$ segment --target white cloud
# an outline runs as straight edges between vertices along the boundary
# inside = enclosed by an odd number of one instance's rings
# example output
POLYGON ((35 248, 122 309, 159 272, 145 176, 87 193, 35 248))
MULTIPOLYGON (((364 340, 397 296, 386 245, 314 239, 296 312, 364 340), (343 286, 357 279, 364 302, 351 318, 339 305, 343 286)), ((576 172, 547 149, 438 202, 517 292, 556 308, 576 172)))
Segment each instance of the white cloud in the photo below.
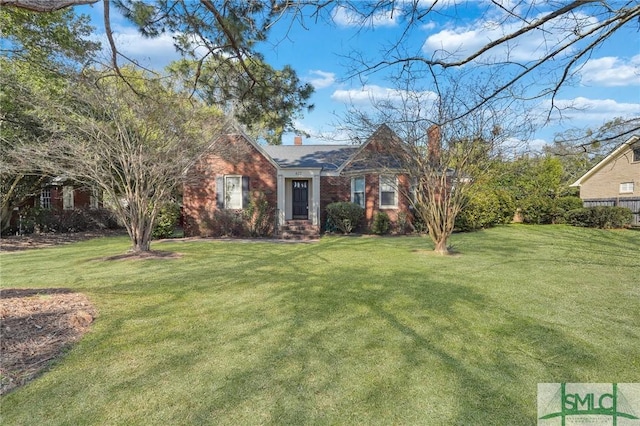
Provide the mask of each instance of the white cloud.
POLYGON ((398 25, 398 19, 400 15, 399 11, 395 9, 384 11, 380 11, 370 16, 364 16, 344 6, 336 6, 332 12, 332 17, 335 24, 344 27, 350 27, 369 26, 374 28, 385 27, 394 27, 398 25))
MULTIPOLYGON (((418 0, 417 5, 420 9, 428 9, 432 8, 435 10, 442 10, 454 7, 463 3, 468 0, 418 0)), ((406 0, 400 3, 405 3, 407 6, 412 7, 414 3, 414 0, 406 0)))
POLYGON ((305 79, 317 89, 322 89, 330 86, 334 84, 336 79, 335 77, 335 73, 318 70, 312 70, 308 73, 314 77, 308 77, 305 79))
MULTIPOLYGON (((605 122, 617 117, 623 117, 636 116, 640 115, 640 103, 625 103, 610 99, 592 99, 584 97, 579 97, 572 99, 556 99, 554 102, 555 107, 561 110, 560 114, 556 109, 553 114, 554 118, 559 119, 561 114, 562 120, 582 121, 597 124, 605 122)), ((550 107, 550 101, 547 101, 545 105, 547 112, 550 107)))
POLYGON ((331 95, 331 99, 338 102, 354 104, 355 105, 368 105, 373 104, 377 101, 401 101, 408 98, 414 99, 418 98, 424 101, 432 100, 436 98, 435 93, 431 92, 409 93, 406 91, 374 85, 366 85, 359 89, 337 90, 331 95))
MULTIPOLYGON (((180 33, 165 33, 153 38, 143 37, 136 28, 117 25, 113 28, 113 35, 115 44, 119 52, 123 55, 138 62, 142 66, 157 71, 161 71, 171 62, 181 58, 174 45, 174 37, 180 36, 180 33)), ((104 54, 109 58, 111 54, 109 45, 106 34, 98 34, 97 39, 101 42, 104 54)), ((205 52, 205 48, 196 48, 196 55, 203 55, 205 52)), ((121 57, 118 61, 122 61, 121 57)))
MULTIPOLYGON (((505 35, 515 33, 525 24, 522 20, 514 20, 511 16, 493 14, 490 19, 485 16, 480 20, 461 26, 449 27, 429 36, 423 45, 423 51, 430 56, 451 61, 465 58, 473 54, 488 44, 499 39, 505 35)), ((497 61, 533 61, 546 55, 550 50, 566 44, 569 40, 566 29, 580 27, 583 32, 596 23, 595 18, 582 14, 575 14, 569 17, 560 17, 548 22, 538 30, 529 32, 493 48, 479 57, 476 61, 488 62, 497 61)), ((572 49, 567 49, 564 54, 570 54, 572 49)), ((531 17, 531 21, 537 19, 541 16, 531 17)))
POLYGON ((640 85, 640 55, 637 55, 627 61, 617 57, 604 57, 596 59, 591 59, 586 62, 580 70, 581 82, 586 85, 593 85, 609 87, 620 86, 640 85))
POLYGON ((419 28, 424 31, 429 31, 434 29, 438 26, 437 25, 435 22, 431 21, 424 24, 419 28))

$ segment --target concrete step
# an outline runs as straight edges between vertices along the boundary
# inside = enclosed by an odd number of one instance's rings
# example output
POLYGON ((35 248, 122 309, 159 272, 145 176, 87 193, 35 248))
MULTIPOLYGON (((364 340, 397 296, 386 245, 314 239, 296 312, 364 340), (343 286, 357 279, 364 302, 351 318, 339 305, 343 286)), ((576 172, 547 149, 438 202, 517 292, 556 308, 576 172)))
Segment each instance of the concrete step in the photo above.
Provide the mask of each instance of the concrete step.
POLYGON ((280 229, 280 237, 284 239, 294 239, 298 240, 313 239, 319 238, 320 230, 318 226, 312 225, 311 221, 305 220, 291 220, 282 225, 280 229))

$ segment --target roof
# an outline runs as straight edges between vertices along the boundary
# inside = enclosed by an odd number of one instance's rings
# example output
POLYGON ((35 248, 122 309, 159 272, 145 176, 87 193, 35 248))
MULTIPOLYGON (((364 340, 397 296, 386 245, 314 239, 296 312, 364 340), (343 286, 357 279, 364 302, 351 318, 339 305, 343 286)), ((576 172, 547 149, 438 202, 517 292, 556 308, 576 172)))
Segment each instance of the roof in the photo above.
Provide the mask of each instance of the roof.
POLYGON ((624 152, 637 142, 640 141, 640 136, 634 135, 621 145, 613 151, 605 158, 588 171, 586 173, 570 186, 575 187, 580 186, 583 182, 587 180, 594 174, 605 166, 612 161, 616 159, 624 152))
POLYGON ((282 168, 320 168, 326 171, 335 171, 347 161, 359 148, 359 146, 352 145, 268 145, 260 147, 282 168))

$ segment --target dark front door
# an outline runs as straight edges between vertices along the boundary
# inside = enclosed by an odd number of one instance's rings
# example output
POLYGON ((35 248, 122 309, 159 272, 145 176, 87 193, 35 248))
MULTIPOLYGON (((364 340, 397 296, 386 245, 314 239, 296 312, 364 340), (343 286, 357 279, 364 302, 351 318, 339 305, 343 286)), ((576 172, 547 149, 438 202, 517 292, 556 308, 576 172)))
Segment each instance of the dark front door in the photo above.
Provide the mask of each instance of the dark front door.
POLYGON ((293 197, 293 201, 292 205, 293 209, 292 215, 294 220, 297 219, 301 219, 308 220, 308 180, 292 180, 292 186, 293 190, 292 193, 293 197))

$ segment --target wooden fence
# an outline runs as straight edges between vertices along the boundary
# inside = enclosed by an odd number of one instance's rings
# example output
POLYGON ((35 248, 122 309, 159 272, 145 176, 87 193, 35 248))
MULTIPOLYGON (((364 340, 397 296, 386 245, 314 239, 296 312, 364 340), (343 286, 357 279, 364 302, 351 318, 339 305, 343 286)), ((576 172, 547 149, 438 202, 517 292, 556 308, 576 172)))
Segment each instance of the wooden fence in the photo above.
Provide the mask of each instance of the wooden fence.
POLYGON ((584 207, 603 206, 616 206, 629 208, 633 214, 631 222, 632 226, 640 226, 640 198, 626 198, 622 199, 601 199, 583 200, 584 207))

